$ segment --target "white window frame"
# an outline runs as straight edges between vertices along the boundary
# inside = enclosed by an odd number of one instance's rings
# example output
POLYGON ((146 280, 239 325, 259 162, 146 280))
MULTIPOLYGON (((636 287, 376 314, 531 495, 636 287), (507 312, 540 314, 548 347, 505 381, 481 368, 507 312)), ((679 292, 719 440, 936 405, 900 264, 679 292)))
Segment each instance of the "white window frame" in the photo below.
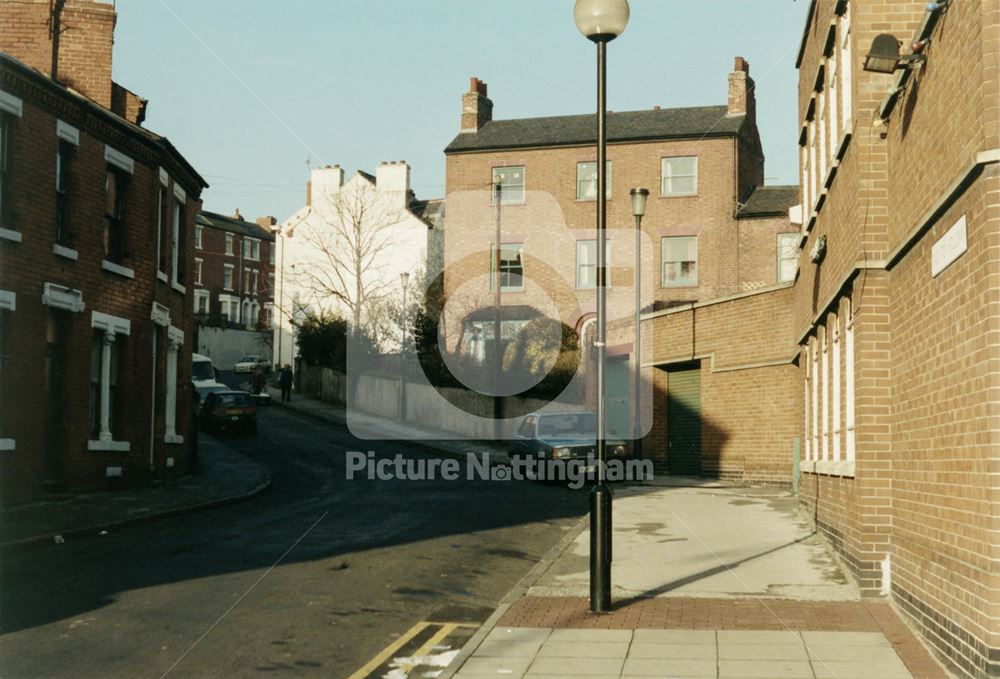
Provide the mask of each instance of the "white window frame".
POLYGON ((196 224, 194 231, 194 245, 195 249, 202 250, 203 248, 203 231, 204 227, 200 224, 196 224))
POLYGON ((197 258, 197 256, 194 260, 195 265, 194 268, 195 269, 193 279, 194 277, 194 284, 199 285, 203 285, 202 275, 203 263, 204 262, 203 258, 197 258))
POLYGON ((235 256, 235 236, 230 233, 225 233, 225 256, 235 256))
POLYGON ((118 336, 130 336, 131 320, 92 310, 91 319, 91 329, 103 331, 103 342, 100 366, 101 377, 100 384, 100 428, 98 440, 88 440, 88 450, 95 451, 128 452, 130 448, 130 442, 114 440, 110 420, 110 400, 111 352, 118 336))
POLYGON ((799 252, 798 244, 799 234, 793 232, 791 233, 780 233, 776 234, 776 282, 780 283, 794 281, 798 270, 799 252), (783 261, 790 261, 794 264, 794 268, 791 273, 790 277, 784 278, 782 276, 783 269, 782 264, 783 261), (791 257, 783 257, 783 248, 793 251, 791 257), (782 241, 789 241, 783 246, 782 241))
MULTIPOLYGON (((596 289, 597 285, 597 239, 584 239, 576 241, 575 280, 575 288, 581 290, 596 289), (589 285, 583 284, 581 273, 584 267, 593 267, 593 284, 589 285), (593 252, 594 262, 583 262, 580 254, 593 252)), ((611 240, 605 240, 605 257, 607 285, 610 289, 611 252, 611 240)))
POLYGON ((501 184, 501 205, 525 204, 526 186, 525 165, 511 165, 509 166, 498 166, 492 168, 492 178, 490 192, 491 200, 491 204, 495 204, 495 188, 499 180, 501 184), (520 173, 520 179, 519 183, 505 180, 506 175, 514 175, 518 170, 520 173), (512 196, 510 189, 514 189, 520 192, 520 195, 516 197, 512 196))
MULTIPOLYGON (((580 201, 596 201, 597 197, 597 184, 598 180, 596 172, 597 168, 597 161, 579 161, 577 165, 576 190, 576 199, 580 201), (581 179, 581 172, 587 168, 591 168, 594 173, 593 179, 581 179), (588 195, 584 193, 584 185, 592 185, 592 192, 588 195)), ((612 161, 606 159, 606 198, 610 199, 612 195, 612 161)))
POLYGON ((169 281, 168 273, 160 268, 161 258, 161 249, 163 246, 163 223, 164 203, 169 183, 169 175, 163 168, 159 168, 159 177, 157 215, 157 233, 156 256, 157 278, 165 283, 169 281))
POLYGON ((233 290, 233 279, 235 266, 232 264, 223 264, 223 289, 231 291, 233 290), (228 285, 227 282, 227 277, 228 279, 228 285))
POLYGON ((665 288, 690 287, 696 287, 699 283, 699 247, 698 238, 695 234, 690 236, 673 236, 661 237, 660 242, 660 287, 665 288), (666 274, 666 265, 672 262, 691 261, 689 260, 667 260, 666 255, 666 246, 668 242, 674 242, 681 240, 693 240, 695 244, 695 253, 694 266, 695 273, 693 279, 685 279, 669 283, 666 274))
POLYGON ((661 171, 660 194, 663 197, 675 197, 694 196, 698 194, 698 156, 694 155, 687 155, 685 156, 667 156, 661 158, 661 171), (672 183, 675 178, 679 179, 693 177, 693 189, 690 191, 667 191, 667 184, 669 180, 672 183), (673 165, 672 161, 679 161, 681 160, 689 160, 693 161, 693 171, 689 174, 677 174, 672 171, 673 165), (668 174, 668 167, 672 170, 668 174))
POLYGON ((832 358, 831 362, 832 378, 832 421, 831 425, 832 435, 832 444, 831 457, 836 462, 841 462, 841 360, 841 342, 839 316, 835 313, 831 313, 828 322, 828 328, 832 325, 832 358))
POLYGON ((201 313, 206 314, 210 313, 210 292, 205 289, 194 290, 194 301, 193 310, 196 315, 201 313), (198 311, 203 299, 205 303, 205 311, 198 311))
POLYGON ((175 181, 173 188, 172 221, 172 269, 171 276, 173 289, 182 294, 186 294, 186 288, 178 278, 180 258, 184 254, 180 252, 181 231, 185 225, 180 222, 186 210, 186 193, 175 181))
POLYGON ((852 133, 852 58, 850 10, 851 6, 849 1, 844 12, 840 19, 839 34, 841 85, 841 127, 845 135, 852 133))
POLYGON ((835 164, 837 151, 840 147, 841 131, 838 118, 840 103, 838 97, 838 70, 837 49, 835 44, 833 50, 826 60, 826 71, 827 83, 826 88, 829 100, 828 123, 830 146, 831 162, 835 164))
POLYGON ((495 285, 500 282, 500 292, 520 292, 524 290, 525 265, 524 258, 524 251, 525 247, 523 242, 506 242, 501 244, 500 249, 500 271, 496 272, 497 264, 497 250, 495 244, 491 244, 490 273, 490 289, 495 291, 495 285), (505 248, 516 248, 520 255, 521 283, 519 286, 507 285, 502 284, 503 273, 502 254, 505 248))

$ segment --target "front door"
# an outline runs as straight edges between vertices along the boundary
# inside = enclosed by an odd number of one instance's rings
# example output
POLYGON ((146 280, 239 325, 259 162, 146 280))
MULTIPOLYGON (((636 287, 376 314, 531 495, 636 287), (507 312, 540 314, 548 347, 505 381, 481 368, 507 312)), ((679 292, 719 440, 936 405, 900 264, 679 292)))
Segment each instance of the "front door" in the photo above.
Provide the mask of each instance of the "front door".
POLYGON ((46 392, 45 405, 45 475, 44 482, 47 488, 58 491, 63 479, 63 462, 66 443, 66 422, 71 418, 66 409, 66 365, 71 317, 69 312, 58 310, 51 310, 48 317, 46 344, 45 385, 46 392))
POLYGON ((691 363, 668 369, 667 430, 668 454, 668 469, 670 474, 696 476, 701 474, 701 430, 700 399, 700 363, 691 363))

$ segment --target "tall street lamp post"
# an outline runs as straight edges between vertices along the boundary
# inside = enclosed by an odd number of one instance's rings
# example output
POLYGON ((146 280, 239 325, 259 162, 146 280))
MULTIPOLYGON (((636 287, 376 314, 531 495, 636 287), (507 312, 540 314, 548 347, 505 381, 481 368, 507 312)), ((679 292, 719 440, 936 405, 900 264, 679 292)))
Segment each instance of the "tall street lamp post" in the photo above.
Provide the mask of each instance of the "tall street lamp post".
POLYGON ((642 416, 641 401, 641 364, 642 358, 641 345, 641 223, 645 211, 649 190, 645 188, 634 188, 630 191, 633 213, 636 222, 635 231, 635 271, 634 275, 635 295, 635 330, 634 353, 635 360, 634 377, 634 429, 633 433, 634 443, 634 455, 637 460, 642 460, 642 431, 641 420, 642 416))
POLYGON ((590 610, 595 613, 608 612, 611 606, 611 493, 606 480, 606 423, 605 400, 606 325, 606 49, 608 43, 623 32, 629 20, 629 5, 627 0, 575 0, 574 18, 579 31, 597 45, 597 314, 595 346, 597 357, 596 385, 597 397, 597 420, 596 445, 598 462, 597 469, 597 484, 591 489, 590 500, 591 542, 590 567, 590 610))

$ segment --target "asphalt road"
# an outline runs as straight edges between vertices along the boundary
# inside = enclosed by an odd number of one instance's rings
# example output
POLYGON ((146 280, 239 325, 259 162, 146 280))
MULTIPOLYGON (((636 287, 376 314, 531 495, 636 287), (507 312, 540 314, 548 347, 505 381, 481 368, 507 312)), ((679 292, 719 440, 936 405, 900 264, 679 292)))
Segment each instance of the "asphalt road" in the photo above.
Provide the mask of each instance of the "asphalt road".
POLYGON ((506 593, 586 510, 587 492, 530 483, 487 481, 426 481, 345 479, 345 450, 374 450, 378 459, 400 454, 410 458, 430 458, 425 452, 394 442, 358 442, 345 430, 273 407, 262 410, 259 437, 217 440, 204 436, 203 455, 217 445, 233 446, 267 466, 274 482, 259 498, 217 509, 147 524, 100 537, 42 546, 5 555, 0 567, 0 677, 168 677, 297 676, 347 677, 420 620, 483 621, 506 593))

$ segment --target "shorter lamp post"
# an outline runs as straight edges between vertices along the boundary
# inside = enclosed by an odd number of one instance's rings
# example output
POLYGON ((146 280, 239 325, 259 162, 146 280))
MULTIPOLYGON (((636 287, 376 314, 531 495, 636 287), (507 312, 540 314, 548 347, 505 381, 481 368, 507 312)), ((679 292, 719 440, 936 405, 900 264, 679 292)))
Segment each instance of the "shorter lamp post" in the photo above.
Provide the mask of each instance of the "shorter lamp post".
POLYGON ((406 422, 407 405, 406 394, 406 374, 407 364, 405 359, 406 353, 406 343, 408 322, 407 292, 410 273, 401 271, 400 276, 403 296, 402 319, 403 323, 402 328, 402 339, 400 353, 400 395, 399 410, 400 420, 406 422))
POLYGON ((641 225, 646 206, 649 190, 645 188, 634 188, 630 191, 633 213, 635 220, 635 271, 634 275, 635 295, 635 329, 634 352, 635 365, 634 372, 634 452, 636 459, 642 460, 642 446, 641 363, 642 359, 641 346, 641 246, 642 242, 641 233, 641 225))

